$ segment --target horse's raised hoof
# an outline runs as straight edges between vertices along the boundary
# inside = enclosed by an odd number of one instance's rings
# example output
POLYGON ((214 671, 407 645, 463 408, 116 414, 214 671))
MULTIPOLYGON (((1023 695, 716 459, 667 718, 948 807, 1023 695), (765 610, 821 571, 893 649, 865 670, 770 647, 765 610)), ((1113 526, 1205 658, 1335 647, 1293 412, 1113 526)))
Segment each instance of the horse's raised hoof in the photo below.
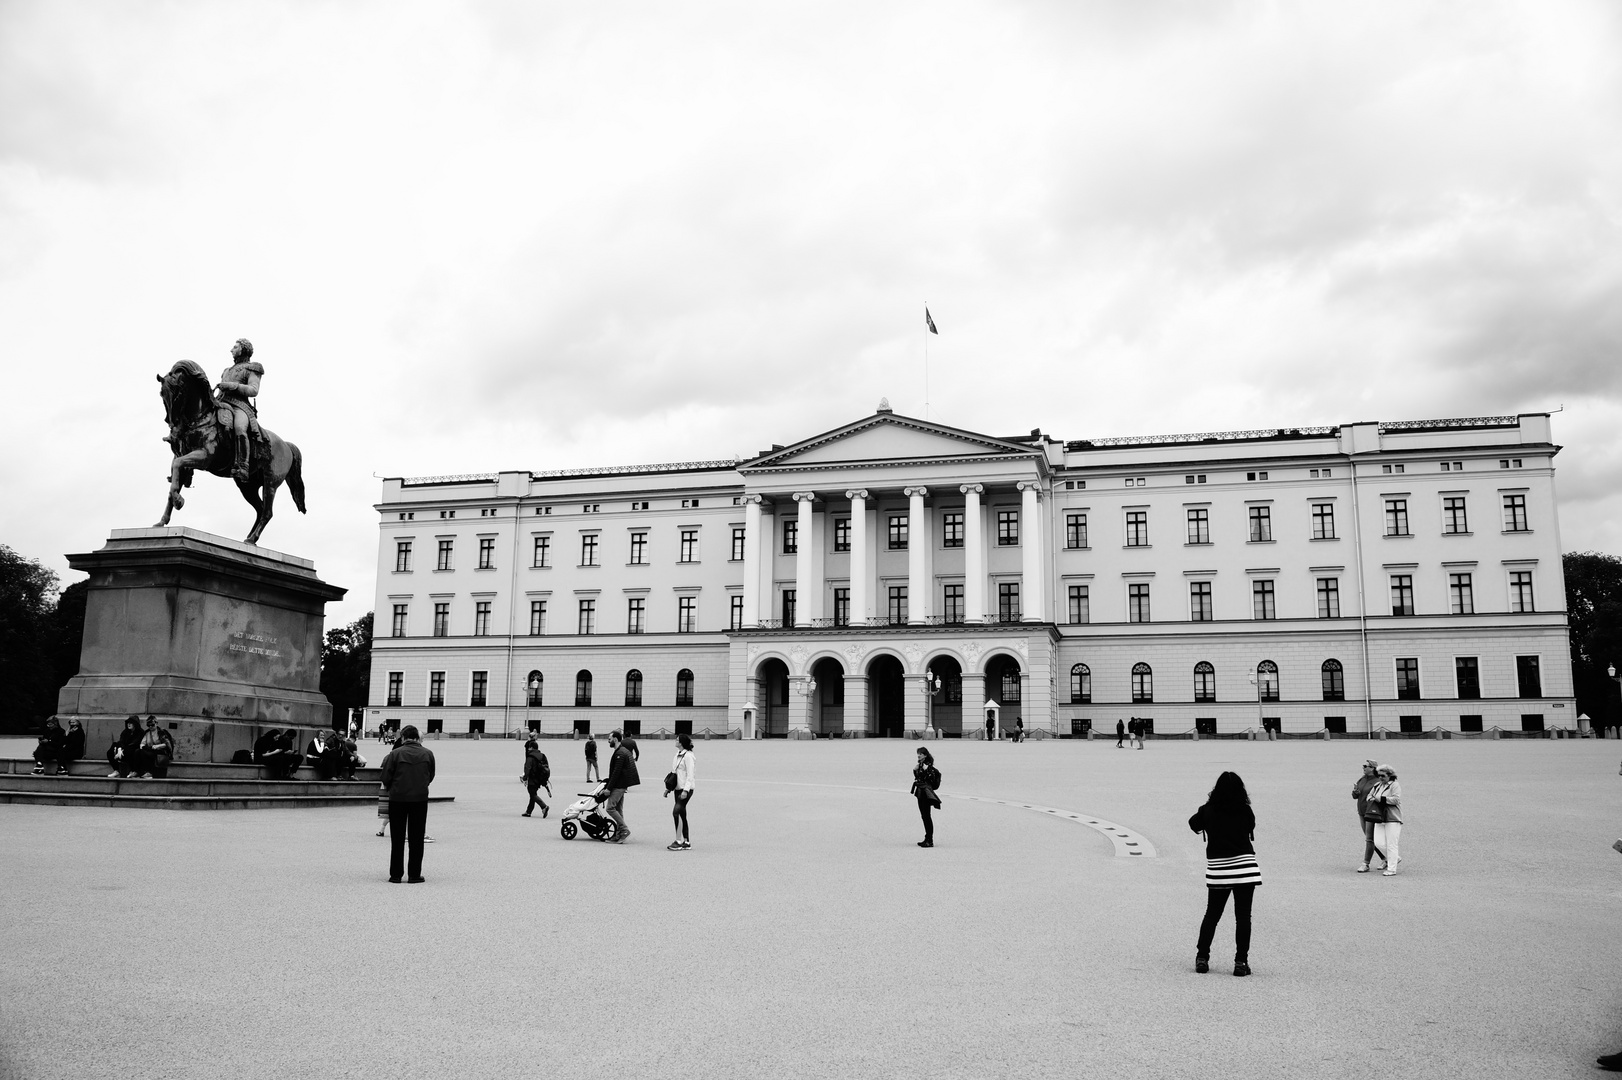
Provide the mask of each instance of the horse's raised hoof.
POLYGON ((184 497, 178 493, 173 498, 173 508, 178 510, 184 508, 185 504, 184 497))

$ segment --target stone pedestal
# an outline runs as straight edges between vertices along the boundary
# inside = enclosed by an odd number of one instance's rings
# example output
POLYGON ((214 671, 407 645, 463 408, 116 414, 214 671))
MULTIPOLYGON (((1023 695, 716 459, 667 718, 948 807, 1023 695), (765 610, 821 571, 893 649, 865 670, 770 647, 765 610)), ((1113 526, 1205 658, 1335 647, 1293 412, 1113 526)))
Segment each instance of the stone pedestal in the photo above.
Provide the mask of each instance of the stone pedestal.
POLYGON ((80 671, 60 691, 57 712, 62 719, 79 718, 88 731, 87 755, 102 755, 128 715, 155 715, 176 735, 179 760, 228 761, 235 750, 250 747, 263 727, 313 729, 331 726, 331 706, 319 690, 325 602, 340 600, 347 590, 320 581, 310 561, 186 528, 115 530, 102 550, 67 556, 70 566, 90 574, 80 671))

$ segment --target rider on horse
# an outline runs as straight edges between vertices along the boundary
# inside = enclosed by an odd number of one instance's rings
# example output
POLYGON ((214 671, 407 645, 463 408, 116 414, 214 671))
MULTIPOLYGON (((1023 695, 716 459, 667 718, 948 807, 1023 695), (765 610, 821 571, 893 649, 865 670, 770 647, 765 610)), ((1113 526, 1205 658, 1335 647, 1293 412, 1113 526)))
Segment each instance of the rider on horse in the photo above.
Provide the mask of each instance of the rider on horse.
POLYGON ((253 346, 246 338, 237 340, 232 349, 233 364, 224 371, 217 386, 217 415, 222 434, 229 432, 233 437, 234 460, 231 477, 240 484, 248 482, 252 443, 260 438, 256 406, 252 399, 257 396, 264 369, 261 364, 252 361, 253 346))

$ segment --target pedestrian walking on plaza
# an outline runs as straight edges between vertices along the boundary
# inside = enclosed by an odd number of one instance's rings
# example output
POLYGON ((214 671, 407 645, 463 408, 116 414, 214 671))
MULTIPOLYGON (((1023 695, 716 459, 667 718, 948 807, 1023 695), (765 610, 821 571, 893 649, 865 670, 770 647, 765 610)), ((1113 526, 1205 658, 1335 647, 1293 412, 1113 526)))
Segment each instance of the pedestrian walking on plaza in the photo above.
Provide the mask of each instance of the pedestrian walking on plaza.
POLYGON ((917 763, 914 770, 911 793, 915 796, 925 831, 924 839, 917 846, 927 848, 933 848, 933 831, 932 810, 942 805, 937 792, 942 777, 935 767, 933 756, 927 748, 920 746, 917 751, 917 763))
POLYGON ((1361 863, 1357 869, 1357 873, 1365 873, 1369 871, 1372 858, 1376 855, 1380 856, 1382 863, 1386 862, 1386 854, 1375 846, 1374 831, 1376 819, 1384 816, 1377 810, 1375 818, 1369 815, 1368 792, 1379 782, 1376 773, 1378 765, 1372 758, 1364 763, 1361 777, 1353 784, 1352 797, 1355 801, 1358 816, 1365 840, 1365 847, 1361 863))
POLYGON ((381 767, 381 781, 388 793, 391 852, 389 881, 398 884, 406 874, 410 884, 426 881, 422 874, 423 847, 425 843, 429 790, 435 774, 435 759, 432 752, 420 744, 418 728, 408 724, 401 731, 401 743, 386 756, 381 767), (409 842, 409 863, 406 849, 409 842))
POLYGON ((668 850, 687 850, 691 847, 687 813, 687 807, 693 795, 696 776, 696 764, 690 735, 684 733, 677 736, 679 748, 672 763, 672 773, 675 778, 675 788, 666 791, 666 795, 674 795, 673 819, 675 832, 675 840, 668 846, 668 850))
POLYGON ((1016 718, 1016 725, 1012 740, 1017 744, 1023 741, 1024 737, 1024 728, 1022 718, 1016 718))
POLYGON ((586 781, 591 782, 595 775, 596 781, 601 782, 601 776, 598 766, 598 749, 594 737, 588 733, 584 749, 586 764, 586 781))
POLYGON ((1123 748, 1123 742, 1126 736, 1126 726, 1124 720, 1118 718, 1116 727, 1117 729, 1117 748, 1123 748))
POLYGON ((1189 820, 1190 830, 1204 834, 1206 841, 1207 869, 1207 904, 1197 943, 1195 970, 1199 973, 1208 973, 1211 943, 1231 892, 1234 902, 1235 928, 1235 976, 1249 976, 1248 954, 1251 936, 1251 918, 1254 889, 1263 881, 1253 846, 1255 818, 1244 783, 1237 774, 1227 770, 1220 774, 1206 801, 1189 820))
POLYGON ((624 745, 622 732, 617 729, 610 733, 610 744, 613 749, 610 765, 610 772, 606 782, 609 793, 602 810, 616 823, 618 830, 613 842, 622 844, 631 835, 624 818, 624 799, 630 787, 639 785, 640 781, 633 753, 624 745))
POLYGON ((541 807, 543 819, 549 815, 549 805, 539 798, 538 791, 544 787, 548 795, 552 795, 549 785, 550 770, 546 756, 538 748, 538 740, 531 738, 525 742, 525 760, 521 779, 527 788, 529 797, 528 806, 521 816, 530 817, 537 804, 541 807))
POLYGON ((1403 819, 1401 793, 1395 769, 1383 763, 1377 766, 1377 781, 1367 794, 1367 802, 1372 812, 1377 806, 1380 817, 1373 825, 1373 837, 1375 848, 1382 852, 1386 863, 1382 876, 1395 876, 1400 866, 1399 842, 1403 819))

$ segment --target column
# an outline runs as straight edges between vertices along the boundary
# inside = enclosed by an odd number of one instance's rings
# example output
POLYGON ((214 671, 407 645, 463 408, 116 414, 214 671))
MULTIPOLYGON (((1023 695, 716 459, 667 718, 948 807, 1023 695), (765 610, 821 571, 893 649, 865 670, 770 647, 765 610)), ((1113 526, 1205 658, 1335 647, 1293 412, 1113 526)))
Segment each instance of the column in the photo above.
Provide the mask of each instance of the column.
POLYGON ((968 737, 977 730, 983 735, 985 722, 984 706, 987 699, 984 672, 966 672, 962 673, 962 728, 964 738, 968 737))
MULTIPOLYGON (((845 491, 845 496, 851 500, 850 547, 850 622, 853 626, 866 624, 869 599, 869 581, 866 503, 869 494, 864 488, 845 491)), ((864 695, 863 725, 865 729, 865 699, 864 695)), ((847 680, 847 696, 849 692, 849 684, 847 680)))
POLYGON ((868 704, 868 679, 863 675, 847 673, 844 678, 845 703, 844 710, 844 729, 846 738, 865 737, 869 731, 868 704))
POLYGON ((985 488, 980 484, 966 484, 959 488, 965 496, 965 621, 971 623, 984 622, 986 574, 981 497, 985 488))
POLYGON ((1045 621, 1047 607, 1042 572, 1043 531, 1041 526, 1038 496, 1040 484, 1034 482, 1020 482, 1017 486, 1022 493, 1021 528, 1022 570, 1021 605, 1023 621, 1045 621))
POLYGON ((903 677, 904 681, 903 697, 904 701, 903 722, 904 731, 909 734, 923 731, 928 725, 930 699, 926 691, 925 674, 906 673, 903 677))
POLYGON ((762 496, 755 494, 744 495, 746 523, 745 527, 743 582, 744 610, 743 621, 744 627, 759 627, 761 620, 760 611, 763 591, 760 586, 762 538, 762 496))
POLYGON ((809 675, 790 676, 788 711, 789 738, 803 738, 810 733, 810 710, 809 675))
POLYGON ((927 487, 906 487, 903 493, 909 498, 908 585, 908 623, 915 624, 927 622, 930 611, 930 592, 927 570, 930 531, 924 500, 928 493, 927 487))
POLYGON ((796 593, 795 626, 809 626, 820 606, 816 601, 820 597, 821 575, 813 559, 813 507, 815 496, 813 492, 795 492, 792 497, 797 504, 796 566, 796 593))

